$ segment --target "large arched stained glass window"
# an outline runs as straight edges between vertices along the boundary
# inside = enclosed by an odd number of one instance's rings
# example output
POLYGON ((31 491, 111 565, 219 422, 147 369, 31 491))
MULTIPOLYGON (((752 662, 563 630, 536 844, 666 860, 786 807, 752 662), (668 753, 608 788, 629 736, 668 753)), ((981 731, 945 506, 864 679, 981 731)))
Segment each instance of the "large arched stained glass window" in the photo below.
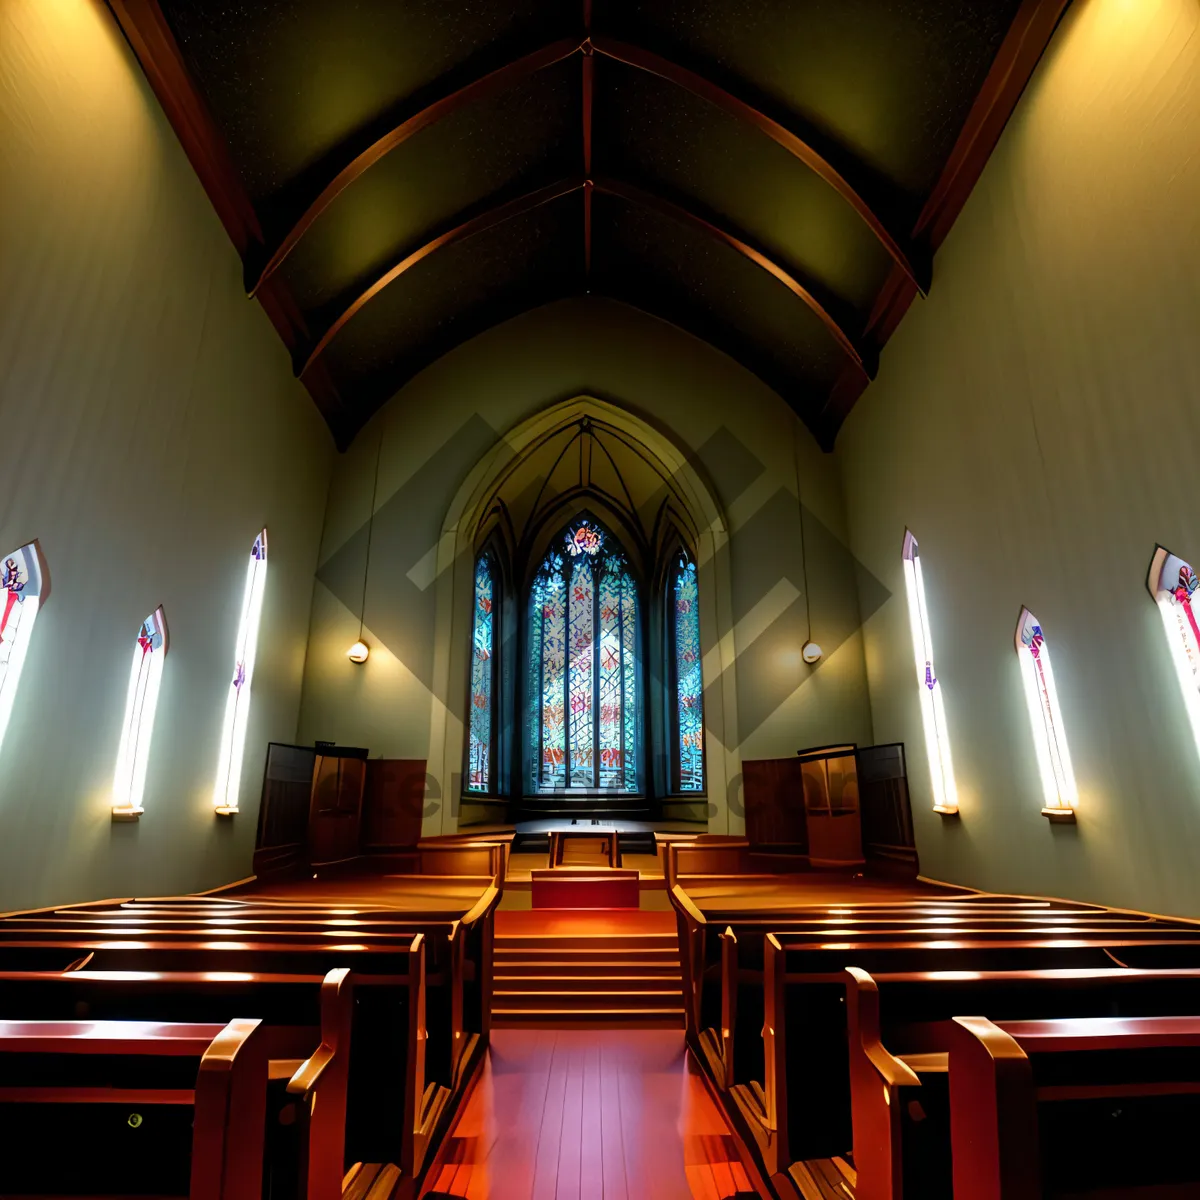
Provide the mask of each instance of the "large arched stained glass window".
POLYGON ((477 561, 474 579, 474 602, 470 693, 468 763, 468 792, 489 793, 495 789, 494 741, 496 689, 495 685, 497 593, 495 564, 490 553, 484 552, 477 561))
POLYGON ((674 787, 680 792, 703 792, 705 787, 703 741, 703 687, 700 637, 697 570, 694 562, 685 550, 680 552, 673 566, 669 585, 671 674, 674 693, 672 698, 676 751, 674 787))
POLYGON ((532 583, 529 612, 528 727, 531 787, 536 792, 570 789, 636 792, 639 788, 641 715, 637 589, 618 541, 592 518, 584 515, 554 539, 532 583))

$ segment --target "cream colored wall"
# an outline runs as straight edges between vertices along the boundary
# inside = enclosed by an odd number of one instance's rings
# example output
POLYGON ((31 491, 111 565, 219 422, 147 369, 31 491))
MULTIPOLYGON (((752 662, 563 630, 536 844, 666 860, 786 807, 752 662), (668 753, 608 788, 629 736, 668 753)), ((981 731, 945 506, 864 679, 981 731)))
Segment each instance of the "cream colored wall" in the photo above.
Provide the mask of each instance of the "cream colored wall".
POLYGON ((318 540, 334 449, 307 393, 292 379, 285 351, 262 311, 243 296, 238 258, 108 11, 95 0, 9 0, 0 7, 0 537, 5 548, 38 537, 49 565, 53 591, 38 619, 14 715, 0 754, 0 909, 116 894, 184 891, 218 884, 249 872, 265 743, 294 738, 318 540), (264 523, 270 530, 269 570, 242 788, 243 814, 222 823, 210 811, 220 721, 232 667, 233 639, 251 543, 264 523), (113 825, 109 797, 133 640, 143 616, 163 603, 171 637, 141 822, 113 825))
POLYGON ((838 442, 854 550, 895 594, 866 625, 866 653, 876 737, 907 742, 919 849, 926 874, 988 888, 1051 893, 1171 912, 1200 913, 1200 878, 1194 855, 1200 832, 1200 765, 1156 611, 1144 584, 1156 541, 1195 561, 1200 558, 1196 476, 1200 445, 1200 8, 1197 0, 1076 0, 937 261, 931 296, 915 305, 886 351, 879 378, 853 412, 838 442), (1081 794, 1078 827, 1053 827, 1045 820, 1012 638, 1021 604, 1039 616, 1048 637, 1081 794), (901 572, 901 543, 906 523, 919 539, 961 802, 961 820, 932 814, 901 572))
MULTIPOLYGON (((846 739, 871 740, 853 566, 846 550, 840 486, 833 459, 822 453, 780 398, 733 361, 675 328, 622 305, 585 297, 539 309, 479 336, 426 369, 396 395, 339 459, 331 489, 314 604, 300 728, 301 736, 369 746, 373 756, 430 758, 431 715, 443 698, 433 694, 436 578, 431 566, 448 507, 469 472, 504 431, 557 402, 583 394, 609 401, 649 421, 697 457, 713 485, 730 526, 734 632, 738 663, 738 746, 742 758, 783 756, 802 746, 846 739), (809 671, 798 657, 805 631, 794 445, 799 446, 815 636, 831 650, 818 671, 809 671), (362 668, 349 664, 344 652, 357 635, 376 453, 380 466, 365 622, 373 654, 362 668)), ((722 827, 727 796, 709 794, 722 827)), ((431 795, 446 796, 447 780, 433 779, 431 795)), ((734 791, 732 827, 740 820, 740 796, 734 791)))

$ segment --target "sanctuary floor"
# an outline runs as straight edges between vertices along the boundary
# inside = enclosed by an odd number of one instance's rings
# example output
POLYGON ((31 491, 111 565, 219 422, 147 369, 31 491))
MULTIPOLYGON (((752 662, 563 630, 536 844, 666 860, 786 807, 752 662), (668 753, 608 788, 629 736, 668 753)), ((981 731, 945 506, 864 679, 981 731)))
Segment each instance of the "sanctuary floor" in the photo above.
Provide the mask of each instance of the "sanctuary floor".
POLYGON ((427 1178, 422 1197, 451 1197, 473 1200, 717 1200, 756 1195, 738 1158, 727 1126, 686 1053, 682 1032, 632 1029, 584 1030, 500 1029, 492 1032, 490 1054, 457 1126, 427 1178))

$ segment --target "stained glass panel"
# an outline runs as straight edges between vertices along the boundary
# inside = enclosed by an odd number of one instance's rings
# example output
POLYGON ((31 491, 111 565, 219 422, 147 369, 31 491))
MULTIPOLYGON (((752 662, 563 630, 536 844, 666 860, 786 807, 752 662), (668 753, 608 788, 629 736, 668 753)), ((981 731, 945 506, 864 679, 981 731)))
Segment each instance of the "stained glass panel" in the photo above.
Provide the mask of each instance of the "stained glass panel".
POLYGON ((674 576, 673 609, 678 754, 678 787, 680 792, 702 792, 704 788, 703 735, 703 691, 699 625, 698 582, 695 564, 686 553, 681 553, 674 576))
POLYGON ((636 590, 615 540, 593 519, 584 515, 554 540, 531 589, 529 641, 529 741, 533 790, 548 791, 566 787, 573 789, 635 791, 638 785, 638 702, 636 590))
POLYGON ((595 591, 590 557, 582 553, 574 562, 570 582, 569 627, 570 650, 568 691, 570 706, 568 737, 570 760, 570 782, 572 786, 594 786, 593 771, 594 729, 593 690, 595 682, 594 669, 595 591))
POLYGON ((545 790, 566 786, 566 749, 565 692, 567 677, 567 584, 562 572, 562 557, 556 554, 550 570, 540 577, 534 587, 533 622, 540 627, 538 657, 530 664, 536 681, 540 676, 538 712, 541 736, 538 751, 540 787, 545 790))
POLYGON ((492 770, 493 680, 495 585, 492 559, 487 553, 478 559, 475 572, 468 758, 468 790, 483 793, 490 791, 493 785, 492 770))
POLYGON ((1049 652, 1042 627, 1033 613, 1023 607, 1019 618, 1015 642, 1021 662, 1028 709, 1046 808, 1042 811, 1073 809, 1077 803, 1078 794, 1059 704, 1049 652))
POLYGON ((113 807, 115 812, 140 813, 164 659, 168 648, 167 631, 164 610, 160 607, 144 620, 135 641, 125 713, 114 776, 113 807))
POLYGON ((13 708, 35 621, 48 591, 40 553, 36 543, 29 543, 6 555, 0 565, 0 600, 4 604, 0 614, 0 740, 2 740, 13 708))
POLYGON ((235 648, 235 665, 227 696, 213 802, 218 812, 231 813, 237 812, 244 750, 248 723, 251 688, 264 595, 267 563, 267 531, 263 528, 253 544, 246 574, 235 648))
POLYGON ((620 631, 622 666, 621 707, 623 785, 625 791, 638 791, 638 756, 640 717, 638 698, 639 670, 638 671, 636 589, 632 579, 627 573, 622 575, 620 590, 621 605, 620 616, 620 631))

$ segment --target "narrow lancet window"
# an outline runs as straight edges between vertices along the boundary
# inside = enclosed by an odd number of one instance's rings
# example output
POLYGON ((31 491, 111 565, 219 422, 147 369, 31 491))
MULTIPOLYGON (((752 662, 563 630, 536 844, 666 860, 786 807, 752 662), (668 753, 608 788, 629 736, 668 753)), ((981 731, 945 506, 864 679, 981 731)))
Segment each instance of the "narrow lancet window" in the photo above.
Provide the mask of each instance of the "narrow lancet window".
POLYGON ((31 542, 6 555, 0 567, 0 599, 4 603, 0 615, 0 743, 3 738, 13 711, 17 691, 25 663, 36 618, 49 593, 49 579, 37 543, 31 542))
POLYGON ((249 714, 251 685, 255 662, 267 567, 267 532, 264 528, 254 542, 249 559, 237 632, 234 669, 227 696, 213 802, 217 813, 224 815, 236 813, 249 714))
POLYGON ((1015 637, 1015 646, 1020 662, 1024 689, 1043 792, 1043 813, 1052 819, 1071 820, 1078 800, 1077 789, 1054 679, 1049 650, 1042 628, 1036 617, 1026 608, 1021 609, 1015 637))
POLYGON ((1189 563, 1159 545, 1153 556, 1147 582, 1147 586, 1159 609, 1184 704, 1188 715, 1196 745, 1200 750, 1200 626, 1196 609, 1200 597, 1197 593, 1200 581, 1189 563))
POLYGON ((903 548, 904 572, 923 727, 929 764, 935 811, 952 815, 958 811, 958 801, 941 687, 935 670, 933 648, 918 543, 912 533, 906 531, 903 548))
POLYGON ((133 648, 133 659, 115 771, 113 793, 113 817, 135 817, 141 814, 149 754, 164 661, 169 646, 164 610, 160 607, 143 621, 133 648))
POLYGON ((699 793, 704 791, 703 681, 700 636, 697 569, 690 555, 684 550, 679 553, 672 572, 669 597, 671 624, 670 633, 674 695, 676 752, 675 785, 680 793, 699 793))
POLYGON ((495 672, 497 590, 495 568, 491 554, 485 553, 478 558, 474 580, 474 603, 470 692, 468 766, 468 791, 487 794, 495 789, 494 734, 496 729, 495 708, 496 699, 495 672))

